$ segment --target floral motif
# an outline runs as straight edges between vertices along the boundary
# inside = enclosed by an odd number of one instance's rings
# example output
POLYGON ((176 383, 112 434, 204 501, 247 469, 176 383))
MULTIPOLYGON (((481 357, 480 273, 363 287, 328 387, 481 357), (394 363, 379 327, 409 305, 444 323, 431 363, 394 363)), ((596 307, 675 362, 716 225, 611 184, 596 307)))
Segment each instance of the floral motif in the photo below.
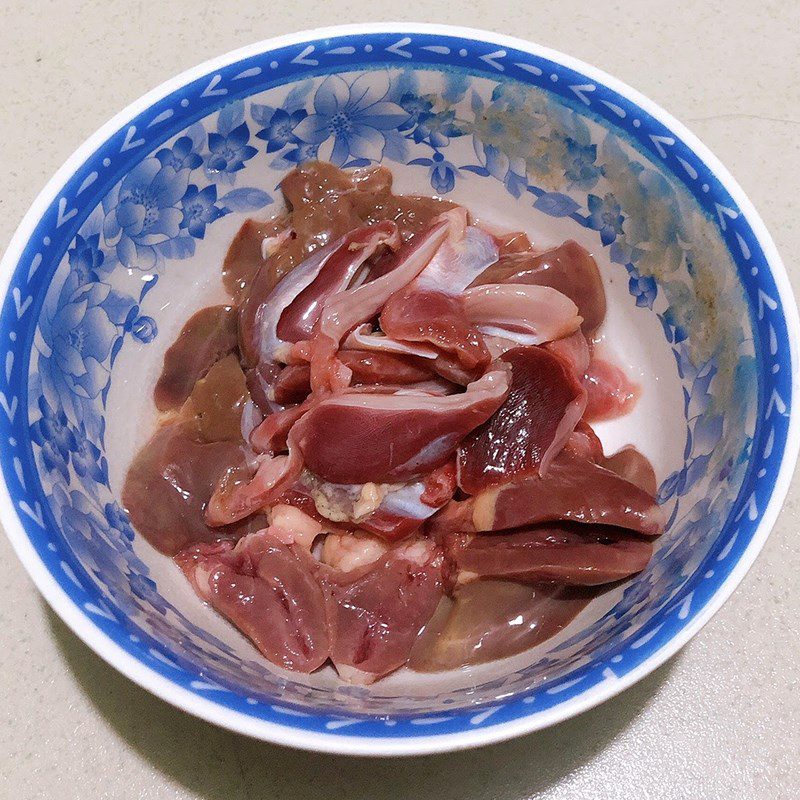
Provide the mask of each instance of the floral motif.
POLYGON ((643 307, 652 308, 657 295, 657 284, 652 276, 645 276, 634 274, 629 279, 629 293, 636 298, 636 306, 643 307))
POLYGON ((185 169, 192 170, 202 165, 203 159, 198 151, 196 142, 189 136, 181 136, 176 140, 171 148, 163 148, 157 151, 155 155, 164 167, 171 167, 176 173, 185 169))
POLYGON ((68 272, 60 290, 48 294, 42 312, 39 329, 41 339, 38 369, 47 401, 54 408, 63 409, 75 423, 85 420, 84 411, 91 411, 98 421, 100 410, 93 405, 109 382, 111 353, 134 302, 116 291, 107 283, 90 281, 84 284, 84 277, 90 277, 82 269, 68 272))
POLYGON ((158 332, 157 324, 153 318, 147 315, 143 315, 136 318, 131 324, 130 329, 133 336, 142 343, 146 344, 152 341, 157 336, 158 332))
POLYGON ((107 463, 99 447, 88 439, 85 425, 81 424, 75 432, 75 445, 72 451, 72 464, 76 474, 80 478, 87 478, 94 482, 106 483, 107 479, 107 463))
POLYGON ((587 197, 587 204, 589 212, 588 223, 589 227, 598 231, 603 245, 610 245, 617 237, 623 233, 623 227, 624 217, 621 212, 621 207, 614 195, 609 193, 602 198, 591 194, 587 197))
POLYGON ((226 134, 210 132, 208 136, 208 143, 210 154, 207 160, 207 169, 209 173, 233 173, 243 169, 246 161, 254 157, 258 153, 257 149, 248 144, 250 134, 247 124, 243 123, 226 134))
POLYGON ((116 255, 124 266, 147 270, 155 269, 158 259, 157 246, 179 236, 182 213, 178 205, 187 188, 189 172, 185 169, 177 170, 171 165, 162 166, 161 161, 154 157, 145 159, 126 176, 114 192, 104 199, 104 207, 106 214, 104 225, 104 236, 106 244, 116 249, 116 255))
POLYGON ((453 190, 459 172, 457 167, 451 163, 445 160, 444 155, 436 151, 431 158, 423 158, 415 159, 409 162, 410 165, 419 165, 429 167, 429 179, 432 187, 437 194, 445 194, 453 190))
POLYGON ((265 127, 256 133, 256 137, 267 142, 266 153, 277 152, 291 142, 298 142, 294 130, 299 123, 309 115, 304 109, 297 109, 291 113, 286 110, 280 108, 274 109, 265 127))
POLYGON ((217 195, 217 188, 215 184, 211 184, 200 191, 195 184, 189 184, 181 201, 183 216, 179 227, 187 229, 192 237, 200 239, 204 238, 207 225, 212 223, 223 215, 223 210, 216 205, 217 195))
POLYGON ((597 144, 581 144, 573 139, 567 138, 561 159, 564 175, 573 187, 589 188, 596 183, 600 175, 600 170, 596 163, 597 157, 597 144))
POLYGON ((77 234, 72 248, 68 249, 68 257, 70 268, 73 272, 78 274, 81 283, 100 280, 101 270, 105 260, 105 254, 99 246, 99 233, 84 238, 77 234))
POLYGON ((409 115, 402 107, 385 99, 389 91, 389 77, 384 73, 378 77, 369 74, 361 75, 350 85, 339 75, 330 75, 321 83, 314 96, 314 111, 295 126, 293 133, 303 143, 319 146, 332 142, 332 149, 320 155, 341 166, 351 158, 381 161, 386 143, 385 132, 397 129, 407 121, 409 115))
POLYGON ((76 449, 75 435, 69 424, 65 413, 62 408, 53 409, 43 395, 37 399, 41 417, 31 425, 31 438, 41 449, 40 453, 45 469, 49 471, 57 470, 65 481, 69 479, 68 467, 70 454, 76 449))

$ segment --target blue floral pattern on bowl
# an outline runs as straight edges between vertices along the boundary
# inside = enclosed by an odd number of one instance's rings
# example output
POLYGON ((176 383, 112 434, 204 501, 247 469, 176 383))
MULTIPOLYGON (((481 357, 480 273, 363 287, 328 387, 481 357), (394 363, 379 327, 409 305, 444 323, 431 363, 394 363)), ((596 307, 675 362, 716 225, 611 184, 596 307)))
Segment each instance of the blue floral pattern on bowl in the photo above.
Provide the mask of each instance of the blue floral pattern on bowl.
POLYGON ((58 582, 101 630, 148 667, 182 687, 249 716, 307 730, 362 736, 398 737, 472 730, 534 714, 604 682, 620 682, 701 611, 752 540, 785 446, 792 373, 786 327, 776 289, 757 238, 724 186, 679 137, 622 95, 542 56, 471 40, 424 33, 400 37, 375 32, 295 45, 243 59, 168 95, 113 136, 75 174, 43 218, 19 260, 0 320, 0 332, 8 346, 2 404, 3 474, 28 536, 58 582), (109 484, 106 406, 121 349, 159 338, 159 278, 202 251, 209 231, 230 214, 267 216, 277 210, 273 196, 281 173, 310 158, 327 158, 344 168, 379 163, 420 174, 416 182, 445 197, 465 183, 499 187, 512 201, 589 233, 626 281, 632 303, 658 317, 683 389, 686 440, 683 457, 661 484, 658 496, 670 512, 670 527, 652 564, 591 624, 546 646, 536 662, 467 690, 455 689, 420 698, 303 680, 271 671, 256 657, 248 658, 194 622, 161 593, 109 484), (731 314, 748 305, 750 319, 731 314))

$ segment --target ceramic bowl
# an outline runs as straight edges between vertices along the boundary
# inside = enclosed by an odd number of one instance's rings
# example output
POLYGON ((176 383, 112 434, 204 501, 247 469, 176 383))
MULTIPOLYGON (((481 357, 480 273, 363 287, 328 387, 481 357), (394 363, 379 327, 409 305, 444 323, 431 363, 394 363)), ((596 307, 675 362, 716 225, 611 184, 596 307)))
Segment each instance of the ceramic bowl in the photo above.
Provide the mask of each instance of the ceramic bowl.
POLYGON ((27 214, 4 257, 2 268, 0 450, 3 478, 0 518, 22 561, 53 608, 91 648, 132 680, 182 709, 234 730, 282 744, 348 754, 401 754, 438 752, 505 739, 565 719, 623 690, 674 654, 718 610, 755 558, 776 518, 797 456, 797 310, 776 249, 749 200, 716 158, 676 120, 619 81, 567 56, 509 37, 451 27, 388 25, 324 29, 260 43, 191 69, 132 104, 88 140, 52 179, 27 214), (307 677, 272 669, 241 635, 197 599, 172 563, 137 537, 118 501, 126 467, 155 424, 152 389, 165 350, 192 311, 221 297, 220 264, 230 239, 247 216, 266 217, 280 208, 279 179, 298 162, 318 156, 348 167, 382 162, 393 170, 397 190, 439 195, 465 203, 484 220, 528 232, 538 247, 576 238, 599 259, 610 302, 605 341, 643 389, 634 415, 598 428, 608 450, 632 441, 652 459, 670 524, 647 571, 590 605, 562 634, 520 656, 456 672, 420 676, 402 671, 368 688, 343 685, 329 669, 307 677))

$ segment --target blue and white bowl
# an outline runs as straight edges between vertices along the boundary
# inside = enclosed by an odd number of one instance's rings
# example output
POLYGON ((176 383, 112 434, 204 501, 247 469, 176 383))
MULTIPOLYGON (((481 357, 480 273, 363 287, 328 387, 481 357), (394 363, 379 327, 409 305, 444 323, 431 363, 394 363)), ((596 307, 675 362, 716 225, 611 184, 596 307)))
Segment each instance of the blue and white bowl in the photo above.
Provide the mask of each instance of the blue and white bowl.
POLYGON ((742 190, 712 154, 676 120, 619 81, 569 57, 509 37, 443 26, 359 25, 304 33, 257 44, 190 70, 143 97, 93 135, 52 179, 27 214, 3 259, 0 340, 5 351, 0 385, 1 520, 21 559, 53 609, 97 653, 134 681, 182 709, 237 731, 283 744, 349 754, 433 753, 500 740, 563 720, 614 695, 661 664, 695 634, 732 592, 763 544, 778 514, 798 452, 797 309, 774 244, 742 190), (633 416, 600 428, 609 449, 632 440, 653 459, 670 524, 647 571, 587 609, 564 633, 528 653, 471 669, 436 675, 398 673, 370 688, 343 686, 330 670, 303 677, 269 667, 234 629, 199 602, 173 565, 136 536, 118 500, 125 468, 155 423, 151 391, 165 349, 189 314, 221 296, 219 270, 228 242, 247 215, 269 216, 279 208, 278 180, 295 163, 318 156, 348 167, 382 162, 393 169, 398 190, 438 194, 463 202, 485 219, 528 231, 538 246, 575 238, 596 253, 609 295, 608 344, 645 389, 633 416))

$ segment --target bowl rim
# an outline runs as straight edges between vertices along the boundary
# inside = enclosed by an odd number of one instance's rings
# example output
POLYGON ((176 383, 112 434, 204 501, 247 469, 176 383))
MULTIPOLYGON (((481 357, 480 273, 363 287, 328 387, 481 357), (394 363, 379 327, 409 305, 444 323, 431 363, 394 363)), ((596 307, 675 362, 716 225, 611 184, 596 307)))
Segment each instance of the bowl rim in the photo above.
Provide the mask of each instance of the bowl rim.
MULTIPOLYGON (((48 604, 71 630, 101 658, 139 686, 176 707, 229 730, 274 743, 314 751, 346 755, 387 756, 441 753, 502 741, 555 724, 590 709, 628 688, 674 655, 709 621, 745 576, 769 536, 786 497, 800 448, 800 415, 792 402, 783 455, 770 496, 747 548, 703 608, 655 652, 616 681, 600 683, 545 710, 487 727, 431 735, 392 737, 351 736, 345 730, 340 733, 320 733, 252 717, 189 691, 137 660, 100 629, 59 585, 29 540, 12 501, 4 475, 0 475, 0 520, 15 552, 48 604)), ((630 86, 590 64, 556 50, 518 38, 467 27, 440 24, 382 22, 334 26, 312 29, 263 40, 198 64, 169 79, 131 103, 86 139, 54 174, 39 193, 13 235, 0 264, 0 300, 5 300, 13 273, 27 243, 46 209, 54 202, 66 181, 109 137, 151 105, 193 81, 240 60, 282 48, 331 37, 365 34, 428 34, 457 37, 519 50, 574 70, 619 93, 677 135, 711 171, 735 201, 761 247, 779 295, 791 350, 792 401, 798 389, 798 342, 800 338, 800 317, 785 267, 761 217, 734 178, 711 151, 677 119, 630 86)))

